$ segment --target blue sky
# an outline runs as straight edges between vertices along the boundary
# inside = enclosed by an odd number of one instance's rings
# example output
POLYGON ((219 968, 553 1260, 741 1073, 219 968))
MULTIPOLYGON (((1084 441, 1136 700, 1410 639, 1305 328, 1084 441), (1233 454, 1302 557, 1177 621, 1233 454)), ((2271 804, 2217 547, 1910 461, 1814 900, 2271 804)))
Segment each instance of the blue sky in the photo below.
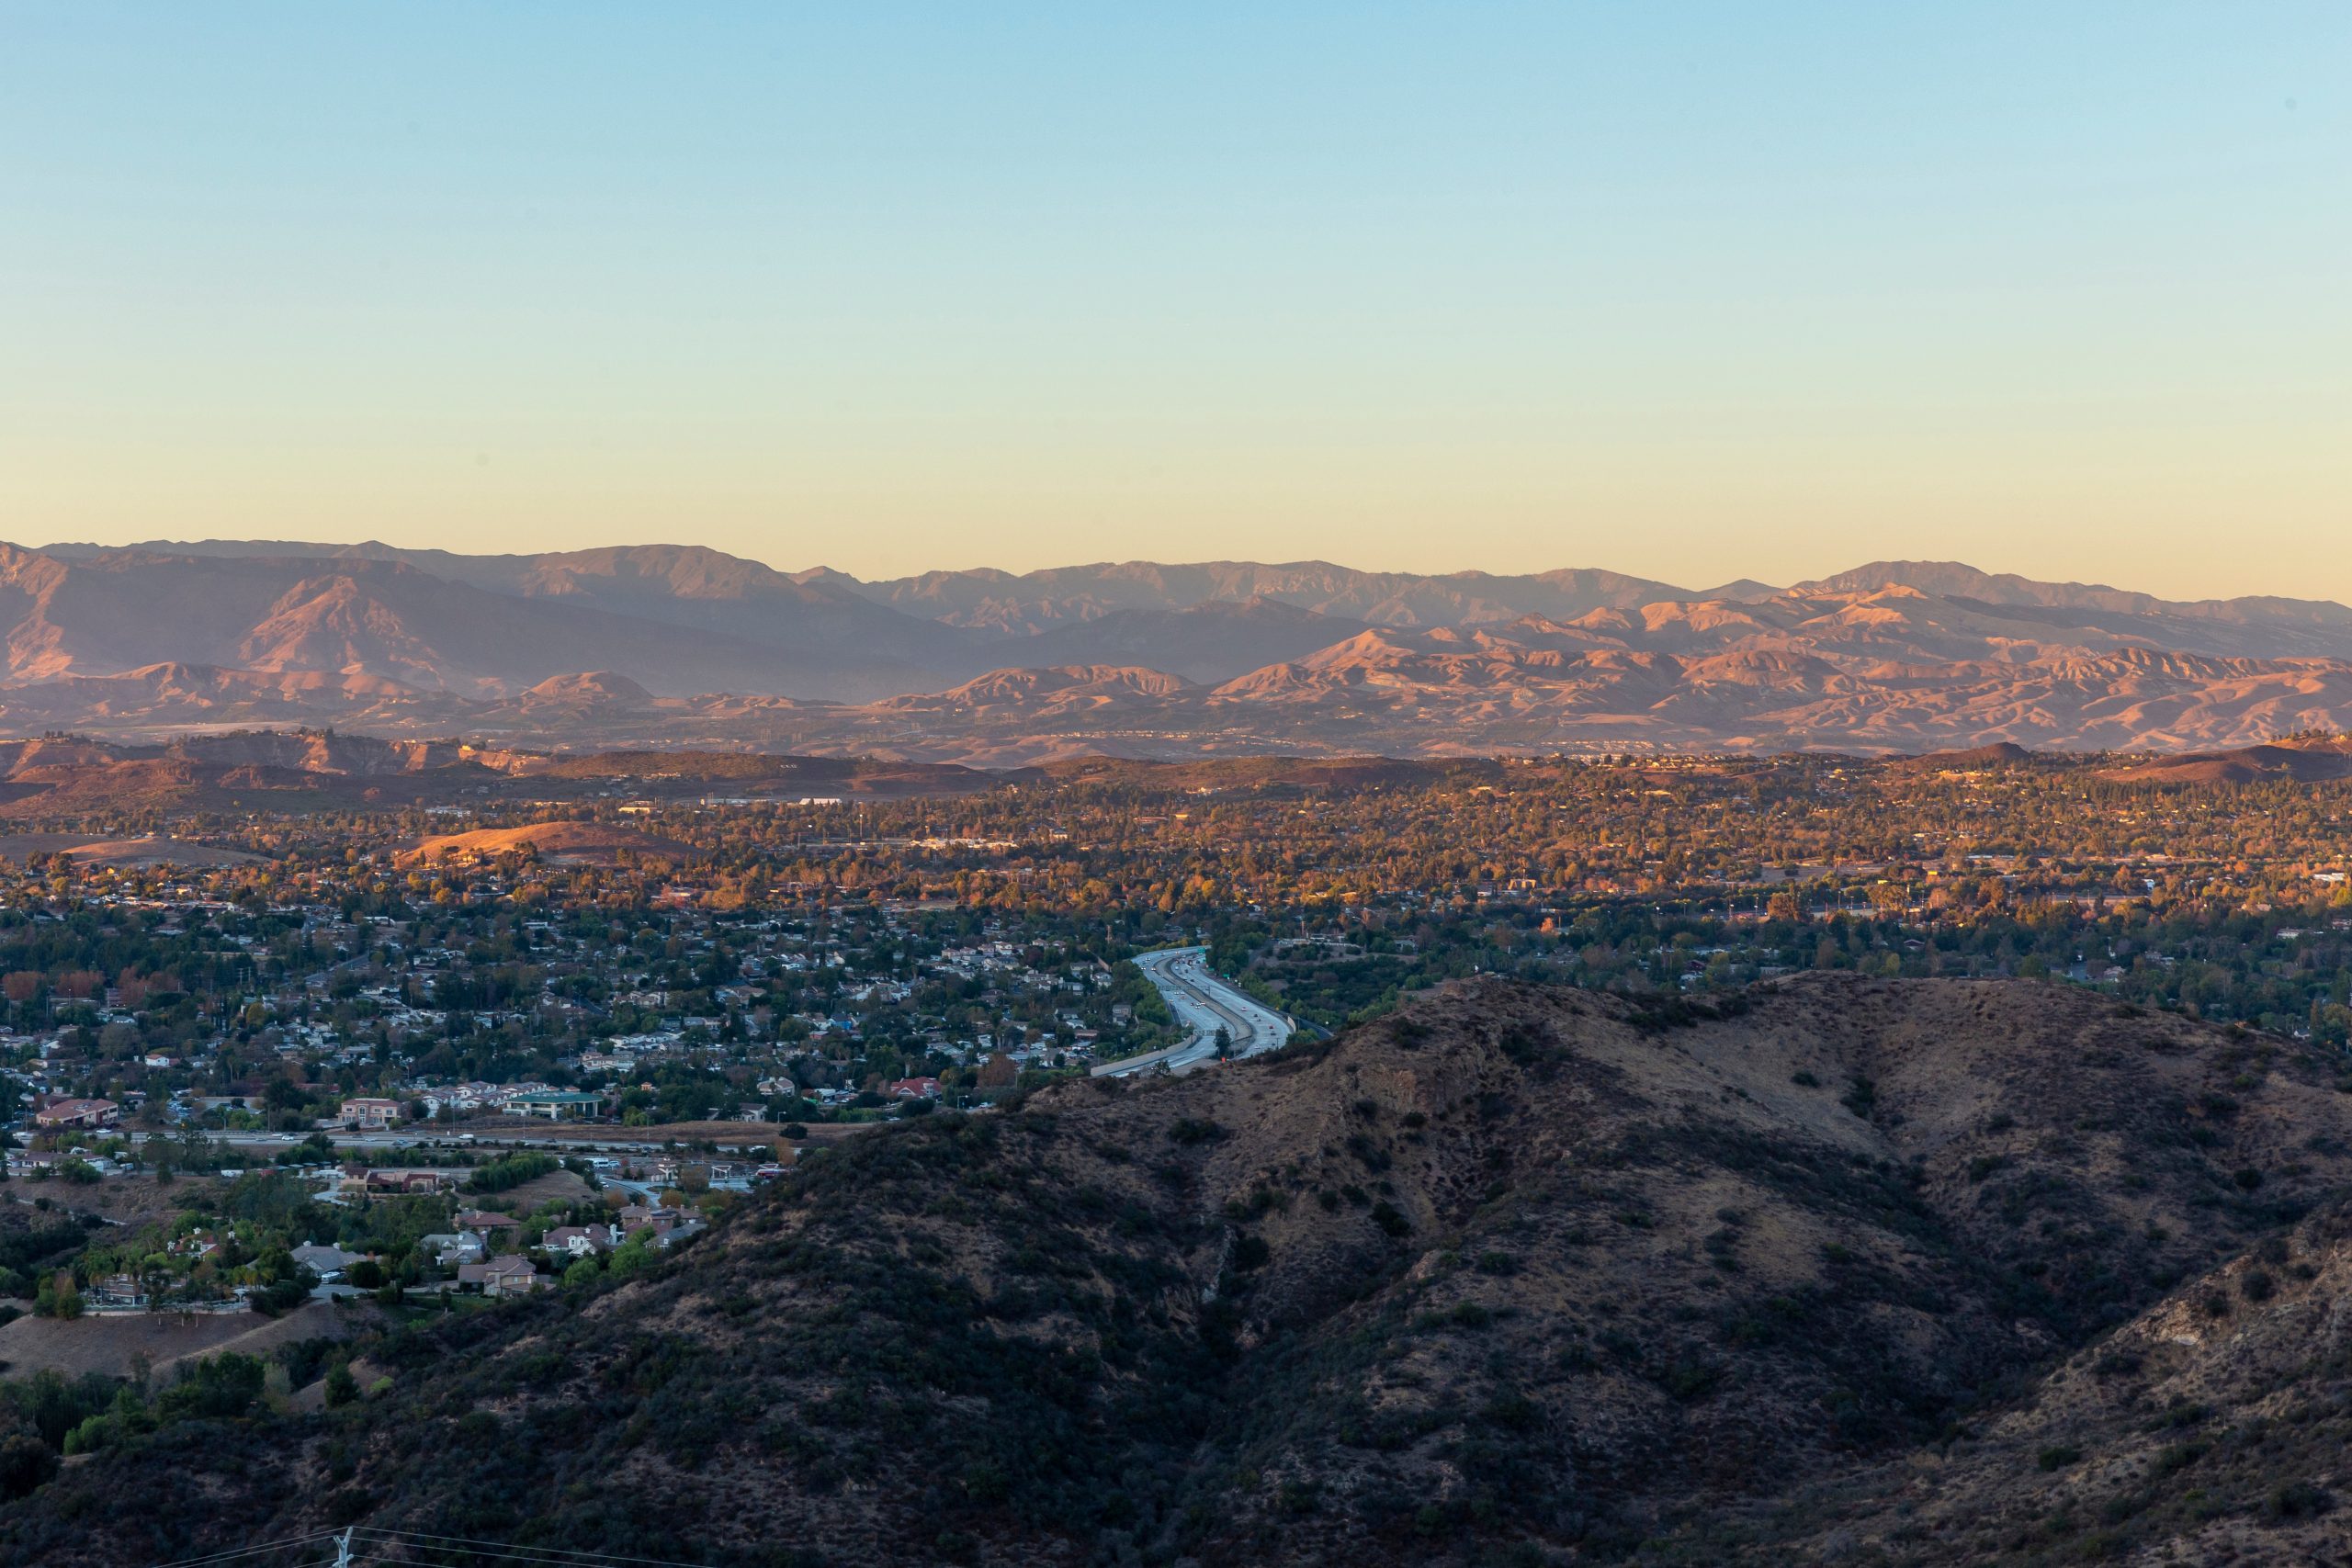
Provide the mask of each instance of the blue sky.
POLYGON ((686 537, 776 562, 875 573, 1122 558, 1308 557, 1421 570, 1602 565, 1700 586, 1740 574, 1786 581, 1892 554, 2190 592, 2352 594, 2352 7, 2331 6, 106 6, 0 4, 0 527, 14 539, 302 536, 510 550, 686 537))

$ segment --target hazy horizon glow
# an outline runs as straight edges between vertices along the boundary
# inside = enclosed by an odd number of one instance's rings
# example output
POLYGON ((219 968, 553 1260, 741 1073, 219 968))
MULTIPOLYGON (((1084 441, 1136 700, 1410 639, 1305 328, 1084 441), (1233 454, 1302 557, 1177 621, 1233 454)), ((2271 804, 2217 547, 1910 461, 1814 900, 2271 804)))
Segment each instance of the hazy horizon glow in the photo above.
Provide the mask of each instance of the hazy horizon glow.
POLYGON ((2340 6, 1654 6, 983 8, 0 5, 0 536, 24 541, 277 536, 503 553, 668 540, 863 575, 1137 558, 1327 559, 1375 570, 1515 571, 1594 565, 1698 588, 1746 575, 1782 583, 1896 556, 2198 597, 2265 592, 2352 600, 2352 13, 2340 6))

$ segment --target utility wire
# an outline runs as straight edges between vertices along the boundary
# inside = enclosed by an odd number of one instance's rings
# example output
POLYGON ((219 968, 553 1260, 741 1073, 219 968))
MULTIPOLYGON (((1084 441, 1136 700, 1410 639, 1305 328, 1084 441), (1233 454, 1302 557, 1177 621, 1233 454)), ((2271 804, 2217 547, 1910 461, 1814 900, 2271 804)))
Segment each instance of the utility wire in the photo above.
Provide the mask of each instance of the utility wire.
POLYGON ((328 1538, 329 1532, 320 1531, 301 1536, 288 1538, 238 1549, 230 1549, 170 1564, 167 1568, 197 1568, 200 1565, 274 1551, 292 1549, 328 1538))
POLYGON ((330 1532, 321 1531, 303 1536, 288 1538, 240 1549, 230 1550, 188 1559, 174 1561, 161 1568, 209 1568, 210 1564, 221 1563, 266 1552, 293 1550, 330 1538, 330 1532))
MULTIPOLYGON (((401 1555, 389 1552, 381 1543, 355 1541, 354 1568, 366 1564, 408 1564, 419 1568, 444 1568, 459 1556, 474 1562, 502 1560, 528 1563, 545 1563, 541 1559, 514 1557, 510 1554, 459 1547, 441 1546, 417 1546, 411 1543, 397 1543, 433 1554, 428 1557, 401 1555)), ((593 1560, 581 1560, 577 1568, 598 1568, 593 1560)))
MULTIPOLYGON (((436 1559, 455 1558, 501 1560, 548 1568, 602 1568, 608 1564, 625 1564, 639 1568, 698 1568, 679 1562, 529 1546, 359 1525, 345 1532, 317 1532, 173 1562, 159 1568, 264 1568, 263 1564, 247 1562, 266 1554, 313 1548, 320 1542, 348 1539, 354 1568, 362 1563, 406 1564, 415 1568, 445 1568, 436 1559)), ((289 1568, 331 1568, 343 1559, 333 1556, 293 1565, 289 1568)))
POLYGON ((564 1563, 578 1568, 598 1568, 601 1562, 629 1562, 648 1561, 634 1559, 599 1559, 585 1557, 554 1560, 460 1545, 437 1545, 402 1540, 389 1542, 363 1540, 355 1541, 355 1568, 361 1563, 409 1564, 418 1568, 444 1568, 451 1558, 461 1557, 472 1560, 500 1560, 553 1568, 564 1563), (388 1550, 394 1546, 432 1554, 428 1556, 398 1555, 388 1550))
POLYGON ((676 1560, 662 1560, 552 1548, 543 1548, 470 1538, 462 1538, 368 1526, 354 1527, 357 1537, 392 1537, 401 1544, 422 1548, 433 1542, 433 1549, 457 1551, 462 1553, 496 1556, 553 1563, 569 1562, 575 1562, 641 1564, 648 1568, 700 1568, 676 1560))
MULTIPOLYGON (((529 1550, 516 1551, 444 1540, 364 1538, 355 1540, 355 1549, 378 1552, 395 1548, 423 1555, 398 1560, 426 1564, 424 1568, 441 1568, 446 1559, 496 1560, 533 1565, 537 1568, 600 1568, 621 1564, 655 1564, 657 1560, 600 1556, 576 1553, 561 1556, 542 1556, 529 1550)), ((695 1565, 664 1562, 657 1568, 695 1568, 695 1565)))

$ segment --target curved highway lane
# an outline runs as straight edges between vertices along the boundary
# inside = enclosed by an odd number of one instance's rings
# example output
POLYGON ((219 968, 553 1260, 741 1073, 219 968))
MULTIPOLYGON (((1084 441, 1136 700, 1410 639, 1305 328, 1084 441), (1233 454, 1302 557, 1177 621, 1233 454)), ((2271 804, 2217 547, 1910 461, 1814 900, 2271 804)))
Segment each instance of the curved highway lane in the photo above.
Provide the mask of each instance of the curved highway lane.
POLYGON ((1133 960, 1160 993, 1176 1017, 1193 1032, 1185 1041, 1175 1046, 1094 1067, 1093 1076, 1124 1076, 1162 1069, 1181 1075, 1220 1059, 1216 1032, 1223 1028, 1230 1042, 1224 1057, 1230 1060, 1280 1048, 1294 1032, 1291 1023, 1279 1014, 1215 976, 1205 966, 1206 948, 1194 946, 1142 953, 1133 960))

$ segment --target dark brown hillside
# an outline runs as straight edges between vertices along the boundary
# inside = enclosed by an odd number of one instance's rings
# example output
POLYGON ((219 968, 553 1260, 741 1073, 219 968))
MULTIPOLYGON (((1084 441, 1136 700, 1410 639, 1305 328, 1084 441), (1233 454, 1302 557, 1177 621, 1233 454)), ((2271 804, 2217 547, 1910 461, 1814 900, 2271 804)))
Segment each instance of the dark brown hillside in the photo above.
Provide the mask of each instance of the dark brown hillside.
POLYGON ((1848 1561, 1922 1565, 2003 1562, 2038 1565, 2109 1560, 2182 1564, 2341 1562, 2352 1546, 2352 1330, 2344 1304, 2352 1294, 2352 1208, 2337 1203, 2189 1283, 2116 1333, 2070 1358, 2018 1405, 1969 1427, 1962 1441, 1815 1485, 1775 1505, 1776 1517, 1739 1515, 1720 1528, 1696 1529, 1659 1559, 1682 1562, 1848 1561))
POLYGON ((65 1564, 153 1561, 355 1518, 438 1533, 728 1562, 1374 1562, 1723 1559, 1772 1539, 1784 1562, 1819 1519, 1767 1506, 1815 1490, 1859 1516, 1882 1481, 2031 1404, 2036 1378, 2281 1233, 2352 1177, 2352 1100, 2298 1050, 2053 986, 1819 976, 1757 991, 1720 1010, 1485 982, 1451 988, 1334 1042, 1183 1079, 1059 1087, 1003 1115, 935 1116, 833 1148, 652 1278, 508 1305, 385 1349, 396 1391, 357 1411, 231 1431, 183 1427, 91 1461, 0 1513, 0 1556, 65 1564), (154 1499, 128 1532, 99 1504, 130 1487, 154 1499))
POLYGON ((2352 773, 2352 742, 2340 736, 2293 743, 2260 744, 2229 750, 2191 753, 2143 762, 2111 771, 2106 775, 2118 782, 2159 785, 2237 784, 2279 781, 2312 782, 2341 778, 2352 773))

